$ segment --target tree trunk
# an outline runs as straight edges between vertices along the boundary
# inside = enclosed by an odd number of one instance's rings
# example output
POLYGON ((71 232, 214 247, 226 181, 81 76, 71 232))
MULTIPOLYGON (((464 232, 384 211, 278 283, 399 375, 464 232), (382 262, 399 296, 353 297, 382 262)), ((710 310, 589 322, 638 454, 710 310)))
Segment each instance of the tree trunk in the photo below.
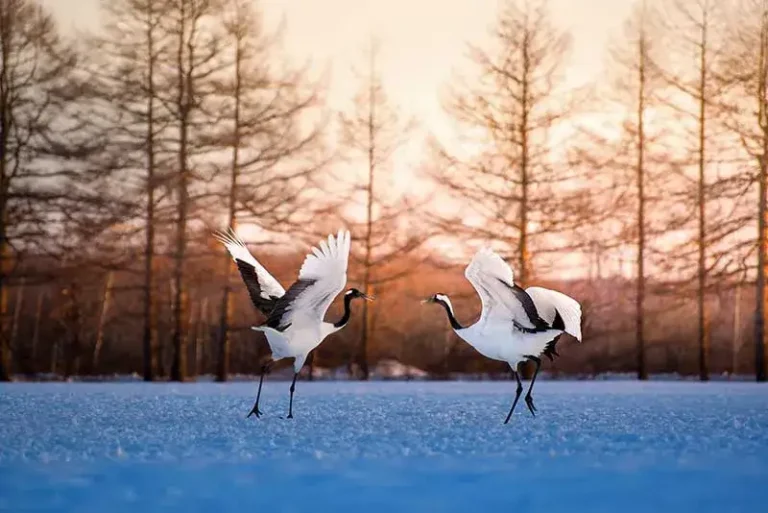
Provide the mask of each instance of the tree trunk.
MULTIPOLYGON (((5 201, 0 202, 0 215, 2 218, 2 224, 0 227, 0 381, 11 381, 13 372, 12 365, 12 356, 10 342, 10 334, 8 328, 8 288, 7 283, 8 275, 7 270, 10 265, 8 254, 8 247, 5 229, 5 201)), ((0 188, 2 191, 0 194, 5 195, 5 183, 1 183, 0 188)), ((5 161, 3 156, 0 161, 5 161)))
POLYGON ((738 372, 738 356, 741 345, 741 283, 738 283, 734 293, 734 317, 733 322, 732 351, 731 375, 736 376, 738 372))
MULTIPOLYGON (((530 183, 529 154, 529 94, 530 66, 529 43, 522 44, 523 76, 521 83, 522 92, 521 105, 520 140, 521 151, 520 166, 520 185, 521 189, 519 211, 519 231, 518 252, 519 266, 514 281, 521 287, 525 287, 530 278, 529 231, 529 223, 528 218, 530 183)), ((525 361, 519 369, 524 379, 530 379, 533 374, 533 365, 525 361)))
POLYGON ((645 240, 645 231, 644 150, 645 141, 644 124, 646 85, 645 81, 646 63, 645 35, 643 32, 639 44, 639 83, 637 121, 638 125, 637 144, 637 166, 636 173, 638 200, 637 223, 638 232, 637 251, 636 327, 637 361, 637 373, 639 381, 647 379, 647 373, 645 357, 644 322, 645 272, 644 266, 645 240))
POLYGON ((40 325, 42 316, 42 311, 45 294, 44 292, 39 292, 37 298, 33 330, 31 341, 30 357, 32 362, 32 366, 34 370, 36 360, 38 344, 39 344, 40 325))
POLYGON ((765 320, 766 264, 766 245, 768 241, 766 235, 766 202, 768 198, 766 198, 766 176, 767 172, 766 165, 766 156, 763 156, 761 165, 759 181, 759 202, 758 237, 758 262, 756 286, 756 305, 754 331, 756 380, 761 382, 766 380, 765 359, 765 320))
POLYGON ((81 337, 81 324, 82 316, 78 285, 73 282, 69 288, 70 293, 69 295, 70 301, 66 316, 67 327, 69 331, 69 342, 66 348, 66 355, 64 371, 64 377, 67 378, 78 374, 80 370, 80 362, 82 354, 81 337))
POLYGON ((142 339, 143 355, 143 376, 145 381, 152 381, 156 378, 157 366, 157 336, 155 324, 155 312, 153 288, 155 221, 154 216, 155 200, 154 196, 155 188, 155 165, 154 102, 155 91, 154 84, 154 69, 155 63, 153 26, 154 28, 153 4, 150 0, 148 4, 147 36, 148 68, 147 91, 147 127, 146 142, 147 174, 146 193, 147 197, 145 255, 143 313, 144 322, 142 339))
MULTIPOLYGON (((7 287, 5 283, 5 276, 0 274, 0 381, 11 381, 12 377, 12 359, 10 343, 10 339, 7 327, 7 287)), ((0 265, 4 264, 4 248, 0 245, 0 265)))
MULTIPOLYGON (((375 47, 371 43, 368 124, 368 181, 366 185, 366 220, 364 270, 363 285, 365 294, 371 295, 372 238, 373 220, 374 186, 376 166, 377 151, 376 130, 376 92, 375 47)), ((361 335, 358 362, 362 380, 368 380, 370 372, 368 358, 371 317, 371 311, 367 301, 363 301, 363 309, 361 335)))
POLYGON ((195 340, 195 360, 194 364, 195 374, 200 377, 203 369, 202 362, 203 347, 207 338, 206 334, 208 333, 208 298, 204 297, 200 306, 198 318, 198 323, 196 327, 195 340))
POLYGON ((706 109, 707 79, 707 12, 705 8, 703 15, 700 44, 700 71, 698 92, 699 96, 699 132, 698 165, 699 169, 698 184, 698 274, 698 335, 699 357, 699 376, 701 381, 709 381, 709 330, 706 306, 706 296, 705 292, 707 275, 706 262, 706 249, 707 245, 706 234, 706 178, 705 174, 706 154, 706 129, 707 113, 706 109))
MULTIPOLYGON (((238 34, 235 49, 235 77, 233 135, 231 180, 230 185, 228 203, 228 228, 234 232, 237 222, 237 194, 239 166, 241 92, 242 86, 241 66, 242 62, 242 40, 238 34)), ((219 354, 216 380, 220 382, 226 381, 229 373, 229 353, 230 349, 229 330, 233 308, 231 293, 230 275, 232 263, 228 253, 225 249, 223 258, 224 264, 223 273, 224 286, 220 311, 219 340, 219 354)))
POLYGON ((530 60, 528 44, 523 44, 522 48, 523 56, 523 77, 521 85, 522 89, 522 96, 520 132, 521 157, 520 164, 520 177, 521 197, 519 209, 519 267, 515 281, 520 283, 521 288, 525 286, 530 278, 529 273, 530 261, 528 243, 528 201, 530 181, 529 172, 529 128, 528 124, 529 110, 529 78, 530 60))
POLYGON ((314 381, 314 363, 316 351, 316 349, 311 352, 310 353, 307 360, 308 376, 308 381, 314 381))
POLYGON ((764 11, 762 15, 760 59, 758 73, 758 84, 759 120, 762 138, 762 154, 760 158, 759 181, 757 256, 756 303, 754 331, 755 355, 755 372, 757 381, 762 382, 766 380, 765 356, 765 325, 766 263, 768 238, 766 232, 768 225, 766 218, 768 207, 766 194, 768 186, 768 100, 766 96, 768 92, 768 30, 768 11, 764 11))
POLYGON ((60 350, 59 347, 60 345, 58 337, 55 337, 51 347, 50 373, 54 376, 57 372, 58 362, 58 358, 60 350))
POLYGON ((195 377, 196 362, 194 360, 196 353, 197 336, 199 320, 199 309, 200 305, 195 294, 189 293, 189 303, 187 323, 187 340, 188 356, 192 356, 193 360, 191 366, 192 374, 188 375, 191 378, 195 377))
MULTIPOLYGON (((9 134, 13 120, 10 101, 11 92, 9 85, 9 66, 0 65, 0 224, 0 381, 10 381, 12 376, 12 361, 7 328, 7 282, 10 265, 8 257, 8 243, 7 238, 9 175, 7 167, 10 136, 9 134)), ((0 45, 0 56, 2 64, 8 62, 10 51, 10 41, 6 44, 0 45)), ((10 34, 2 34, 3 39, 9 38, 10 34)))
MULTIPOLYGON (((22 276, 19 285, 16 289, 16 297, 14 303, 14 308, 9 343, 12 356, 21 354, 18 342, 18 334, 20 323, 20 318, 22 309, 25 290, 25 280, 22 276)), ((19 359, 17 356, 17 363, 19 359)))
MULTIPOLYGON (((174 381, 185 381, 187 372, 186 359, 186 326, 185 319, 187 298, 185 293, 184 270, 187 240, 186 232, 189 203, 188 178, 188 150, 189 120, 192 90, 192 70, 187 68, 184 63, 186 30, 186 2, 180 2, 180 15, 179 40, 177 57, 178 73, 178 88, 177 105, 179 116, 179 146, 178 150, 177 209, 173 280, 174 286, 173 328, 172 337, 173 356, 170 379, 174 381)), ((191 62, 192 58, 191 53, 187 57, 191 62)))
POLYGON ((94 349, 92 363, 93 371, 95 374, 98 370, 98 366, 100 354, 103 345, 104 335, 104 329, 109 311, 111 300, 113 281, 113 273, 111 270, 107 276, 102 302, 102 306, 98 324, 96 340, 94 345, 94 349))

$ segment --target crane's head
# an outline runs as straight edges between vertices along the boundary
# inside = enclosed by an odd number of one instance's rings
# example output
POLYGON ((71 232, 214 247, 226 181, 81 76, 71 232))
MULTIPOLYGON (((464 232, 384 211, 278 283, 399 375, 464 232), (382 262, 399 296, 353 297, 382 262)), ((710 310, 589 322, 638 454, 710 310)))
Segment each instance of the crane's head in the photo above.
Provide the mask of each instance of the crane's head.
POLYGON ((345 295, 345 299, 347 298, 352 299, 356 298, 360 298, 364 299, 368 301, 373 301, 375 298, 372 296, 367 295, 355 288, 351 288, 346 291, 345 295))

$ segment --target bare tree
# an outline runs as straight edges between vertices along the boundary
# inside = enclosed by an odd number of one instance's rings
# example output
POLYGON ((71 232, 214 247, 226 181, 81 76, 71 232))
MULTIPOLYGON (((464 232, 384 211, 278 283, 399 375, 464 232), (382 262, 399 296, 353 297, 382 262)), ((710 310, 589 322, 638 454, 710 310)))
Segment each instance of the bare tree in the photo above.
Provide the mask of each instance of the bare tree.
POLYGON ((657 141, 651 136, 647 123, 649 109, 658 104, 656 93, 659 81, 658 69, 655 63, 653 40, 656 19, 655 13, 646 0, 640 0, 626 23, 621 41, 612 48, 612 68, 616 74, 614 85, 619 102, 627 106, 627 112, 634 112, 624 121, 623 132, 627 146, 621 149, 621 158, 617 160, 633 168, 633 192, 635 212, 631 218, 635 228, 630 230, 636 249, 635 332, 637 376, 641 381, 648 378, 646 359, 645 306, 648 250, 649 206, 650 201, 649 180, 650 169, 659 162, 652 162, 653 146, 657 141))
POLYGON ((692 181, 686 176, 681 177, 692 183, 695 194, 690 194, 686 189, 684 198, 694 205, 696 225, 693 241, 696 247, 697 316, 698 334, 699 376, 702 381, 709 380, 710 329, 707 308, 707 295, 710 261, 714 255, 714 245, 719 237, 716 230, 709 231, 710 225, 728 221, 726 219, 708 220, 708 204, 713 192, 717 190, 722 197, 724 184, 712 171, 713 157, 710 142, 715 134, 713 110, 717 109, 722 90, 717 79, 722 27, 719 4, 713 0, 677 0, 664 6, 664 29, 668 35, 670 51, 660 58, 660 72, 671 89, 673 107, 683 114, 684 118, 693 121, 692 133, 686 135, 686 139, 695 141, 690 151, 693 156, 689 165, 686 158, 685 167, 696 167, 696 177, 692 181), (695 66, 681 66, 680 62, 695 62, 695 66))
POLYGON ((494 242, 505 256, 514 259, 515 281, 525 287, 549 263, 545 257, 575 250, 589 242, 573 236, 578 228, 587 225, 588 215, 596 211, 590 204, 594 198, 585 183, 590 183, 584 172, 587 166, 573 166, 562 139, 566 128, 579 112, 579 101, 583 99, 583 92, 568 86, 565 80, 566 61, 571 45, 570 36, 552 24, 547 0, 510 0, 503 2, 488 48, 470 47, 470 55, 476 74, 472 82, 462 81, 452 89, 448 110, 463 128, 457 140, 438 145, 437 152, 440 171, 434 174, 437 181, 453 194, 459 215, 445 216, 438 223, 443 232, 470 242, 494 242))
POLYGON ((745 190, 757 190, 757 204, 750 217, 753 221, 756 213, 756 238, 747 241, 749 249, 745 257, 756 251, 756 301, 754 323, 755 365, 756 380, 764 382, 766 378, 765 337, 766 293, 766 267, 768 263, 768 136, 768 0, 741 0, 735 5, 729 25, 725 59, 721 79, 731 87, 724 101, 726 105, 726 123, 740 141, 750 160, 743 167, 749 171, 743 175, 749 177, 745 190))
MULTIPOLYGON (((226 200, 228 227, 234 230, 241 219, 271 231, 277 231, 292 224, 292 219, 304 206, 314 178, 327 160, 322 154, 321 130, 324 123, 321 116, 313 121, 310 116, 319 112, 320 102, 318 86, 309 80, 305 69, 280 65, 279 44, 282 26, 273 35, 264 30, 260 13, 251 0, 228 0, 220 15, 227 47, 227 65, 218 84, 222 127, 213 134, 214 143, 231 153, 227 183, 215 197, 226 200)), ((219 322, 219 349, 217 380, 225 381, 229 372, 229 333, 232 316, 230 272, 232 265, 229 254, 222 256, 225 283, 219 322)))
POLYGON ((77 109, 74 100, 79 93, 79 80, 75 77, 76 55, 72 48, 59 38, 52 17, 35 0, 8 0, 0 3, 0 380, 11 379, 11 349, 9 343, 7 296, 8 284, 22 253, 34 250, 54 251, 54 241, 61 240, 68 224, 86 216, 85 210, 80 211, 77 204, 85 194, 73 188, 80 172, 78 161, 98 141, 84 141, 78 131, 81 127, 74 113, 77 109))
MULTIPOLYGON (((399 258, 407 257, 409 253, 418 248, 428 237, 428 233, 418 233, 417 229, 405 230, 401 223, 407 218, 413 219, 415 202, 407 197, 399 198, 387 183, 393 172, 393 156, 407 141, 414 122, 403 117, 387 98, 377 66, 377 60, 380 49, 378 43, 372 39, 368 48, 367 71, 360 73, 361 85, 350 112, 341 114, 340 119, 345 155, 352 162, 365 161, 365 173, 360 178, 355 174, 351 200, 354 204, 362 207, 362 222, 354 222, 350 218, 360 218, 358 212, 354 212, 346 222, 353 228, 353 236, 361 241, 359 254, 354 255, 359 264, 362 284, 365 294, 372 295, 380 291, 374 289, 394 280, 405 277, 408 269, 395 269, 392 264, 399 258)), ((369 352, 370 340, 373 330, 373 315, 371 305, 367 302, 362 305, 363 311, 360 340, 355 359, 363 379, 369 379, 369 352)))
POLYGON ((511 0, 503 3, 493 34, 493 44, 487 49, 470 46, 470 56, 477 72, 476 80, 469 85, 465 81, 453 89, 448 107, 451 114, 467 129, 454 147, 479 148, 469 154, 451 153, 442 146, 438 148, 441 170, 436 176, 468 209, 459 216, 446 219, 443 228, 467 239, 494 240, 504 245, 503 250, 515 257, 516 282, 529 283, 535 271, 533 255, 565 250, 560 244, 580 221, 578 214, 584 205, 585 189, 577 186, 581 178, 565 156, 553 150, 556 130, 575 114, 576 93, 567 87, 564 80, 565 65, 570 46, 570 36, 556 28, 551 21, 546 0, 511 0))
POLYGON ((171 178, 175 195, 175 229, 172 253, 173 266, 172 275, 174 296, 172 317, 173 323, 171 335, 173 351, 170 379, 183 382, 187 376, 187 296, 185 274, 188 242, 188 226, 197 197, 191 187, 204 177, 205 166, 201 158, 212 150, 205 132, 217 120, 211 104, 215 91, 215 77, 222 67, 221 39, 215 25, 216 16, 220 11, 222 3, 217 0, 177 0, 162 17, 162 28, 174 42, 175 47, 164 71, 157 79, 158 99, 167 110, 173 127, 164 135, 176 157, 174 172, 171 178))
MULTIPOLYGON (((170 38, 159 22, 170 12, 170 0, 120 0, 103 4, 105 23, 100 36, 91 36, 87 44, 100 49, 91 59, 92 92, 101 102, 98 116, 94 116, 102 130, 110 134, 109 143, 102 151, 111 162, 111 171, 120 181, 115 190, 127 196, 134 206, 131 216, 143 217, 143 255, 142 318, 143 376, 146 381, 153 381, 157 372, 157 333, 155 315, 155 238, 159 220, 156 211, 158 205, 157 186, 163 182, 162 161, 166 159, 161 139, 168 117, 159 99, 156 77, 159 63, 168 61, 170 52, 170 38)), ((135 259, 132 251, 123 251, 123 262, 115 264, 125 268, 131 267, 135 259)))
POLYGON ((156 335, 153 298, 154 274, 155 214, 156 159, 155 98, 156 94, 154 76, 158 56, 156 48, 155 33, 159 18, 154 2, 150 0, 146 3, 144 28, 146 55, 146 160, 147 171, 146 178, 146 213, 144 265, 144 290, 143 313, 144 324, 142 338, 142 342, 144 358, 143 372, 145 381, 153 381, 157 364, 156 335))
POLYGON ((759 54, 758 64, 755 71, 757 83, 758 122, 760 129, 760 138, 761 148, 759 161, 758 194, 758 234, 757 238, 758 256, 756 290, 755 326, 754 330, 756 379, 761 382, 766 380, 765 352, 766 278, 766 267, 768 263, 768 204, 768 3, 764 0, 760 3, 762 8, 759 13, 760 23, 759 54))
POLYGON ((647 379, 647 371, 645 363, 644 318, 645 276, 645 212, 646 204, 645 181, 645 129, 644 124, 646 115, 648 62, 647 57, 649 41, 646 23, 646 6, 643 0, 638 23, 636 45, 637 43, 637 116, 636 120, 637 140, 637 165, 636 169, 637 183, 637 285, 636 298, 636 330, 638 379, 647 379))

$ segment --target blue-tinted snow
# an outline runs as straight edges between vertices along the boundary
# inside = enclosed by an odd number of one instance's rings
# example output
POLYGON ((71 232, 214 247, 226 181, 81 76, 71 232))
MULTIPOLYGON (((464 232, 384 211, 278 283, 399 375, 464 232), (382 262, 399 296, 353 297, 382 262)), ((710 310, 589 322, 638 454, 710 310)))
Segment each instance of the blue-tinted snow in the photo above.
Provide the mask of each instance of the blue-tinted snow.
POLYGON ((140 383, 8 384, 0 386, 0 511, 148 512, 153 511, 348 511, 354 506, 370 511, 501 511, 552 512, 762 511, 768 501, 768 387, 749 383, 540 382, 535 389, 539 416, 532 419, 522 402, 510 425, 502 425, 515 386, 509 382, 479 383, 298 383, 294 421, 283 420, 288 404, 288 382, 266 382, 262 420, 244 418, 252 404, 256 383, 216 384, 144 384, 140 383))

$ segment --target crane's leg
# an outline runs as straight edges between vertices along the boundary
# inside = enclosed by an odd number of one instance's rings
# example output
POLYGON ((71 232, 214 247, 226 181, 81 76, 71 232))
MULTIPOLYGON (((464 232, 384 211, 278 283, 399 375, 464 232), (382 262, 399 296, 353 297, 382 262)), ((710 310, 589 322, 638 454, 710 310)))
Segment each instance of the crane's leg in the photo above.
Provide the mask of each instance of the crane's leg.
POLYGON ((295 389, 295 384, 299 373, 295 373, 294 376, 290 389, 289 414, 286 418, 293 419, 292 410, 293 397, 295 389))
POLYGON ((527 393, 525 397, 525 401, 532 415, 535 417, 535 413, 537 410, 533 402, 533 399, 531 395, 531 392, 540 369, 541 363, 541 359, 537 357, 532 356, 528 356, 528 359, 534 362, 536 366, 535 371, 533 376, 527 393))
POLYGON ((269 373, 273 364, 274 364, 274 360, 270 360, 262 366, 260 379, 258 388, 257 397, 254 405, 252 409, 247 416, 247 418, 254 414, 258 418, 264 413, 259 410, 259 403, 262 386, 265 375, 269 373))
POLYGON ((517 383, 516 395, 508 414, 504 422, 505 425, 509 422, 523 389, 523 388, 518 372, 515 370, 511 370, 516 379, 517 383))

